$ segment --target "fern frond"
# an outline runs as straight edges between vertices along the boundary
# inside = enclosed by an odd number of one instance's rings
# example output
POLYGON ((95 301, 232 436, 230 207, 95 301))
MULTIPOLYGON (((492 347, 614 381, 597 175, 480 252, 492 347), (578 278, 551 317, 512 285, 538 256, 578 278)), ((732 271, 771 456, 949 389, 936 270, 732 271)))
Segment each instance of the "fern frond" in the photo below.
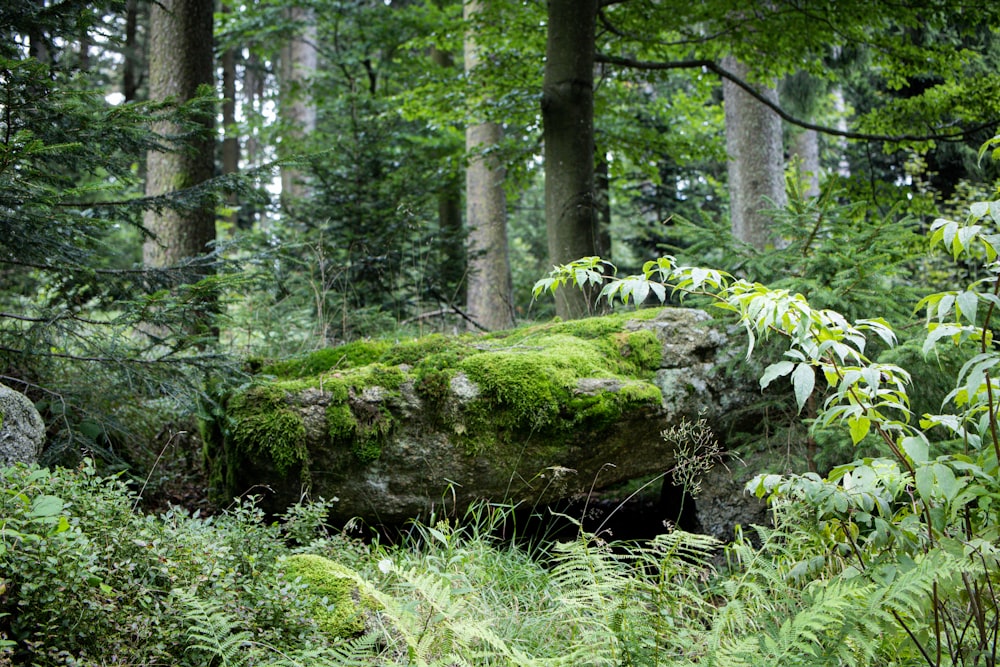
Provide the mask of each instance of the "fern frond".
POLYGON ((189 643, 185 650, 202 652, 209 657, 209 661, 216 660, 221 667, 241 667, 247 664, 252 654, 251 634, 244 629, 240 629, 237 624, 224 613, 218 603, 201 598, 191 592, 181 589, 173 589, 170 596, 179 603, 183 620, 188 624, 185 633, 189 643))

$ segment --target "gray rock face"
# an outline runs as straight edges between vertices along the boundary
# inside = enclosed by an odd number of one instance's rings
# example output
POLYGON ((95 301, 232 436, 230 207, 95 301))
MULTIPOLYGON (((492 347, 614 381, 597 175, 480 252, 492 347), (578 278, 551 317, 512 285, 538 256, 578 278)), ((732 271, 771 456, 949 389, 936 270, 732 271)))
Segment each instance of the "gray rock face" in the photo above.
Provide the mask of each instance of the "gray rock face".
POLYGON ((736 462, 731 462, 727 465, 717 464, 700 479, 701 491, 695 500, 698 519, 701 526, 701 531, 723 541, 731 540, 737 525, 748 531, 751 525, 767 526, 771 524, 769 510, 765 501, 756 498, 744 489, 750 476, 744 473, 743 466, 736 462))
POLYGON ((663 430, 682 421, 703 418, 721 431, 734 405, 746 400, 757 387, 741 387, 717 369, 732 353, 726 336, 708 326, 709 315, 694 309, 666 308, 654 315, 619 316, 597 324, 562 323, 538 328, 540 332, 454 343, 468 346, 446 379, 429 386, 433 373, 420 374, 421 359, 381 368, 376 372, 397 378, 396 386, 363 386, 349 382, 350 369, 339 368, 304 390, 294 383, 269 385, 279 398, 260 403, 298 416, 303 426, 302 462, 280 473, 271 458, 259 455, 282 436, 251 429, 266 421, 255 412, 244 417, 254 441, 239 435, 239 418, 217 431, 231 434, 221 443, 215 443, 216 461, 230 466, 216 477, 235 481, 226 492, 237 494, 267 486, 266 508, 279 512, 300 499, 304 485, 314 497, 339 498, 332 519, 345 520, 358 516, 371 523, 397 523, 433 511, 459 515, 476 499, 531 506, 584 496, 593 490, 668 470, 673 465, 673 447, 661 435, 663 430), (358 443, 379 433, 376 455, 360 457, 358 443), (340 421, 352 414, 358 421, 353 440, 334 437, 345 430, 340 421), (490 355, 487 363, 471 363, 471 356, 490 355), (533 401, 540 407, 524 410, 520 401, 533 401), (585 348, 600 361, 582 358, 585 348), (620 372, 624 366, 642 371, 620 372), (537 383, 550 380, 551 389, 537 383))
POLYGON ((24 395, 0 383, 0 438, 0 467, 6 467, 18 462, 35 463, 42 450, 45 434, 45 424, 33 403, 24 395))

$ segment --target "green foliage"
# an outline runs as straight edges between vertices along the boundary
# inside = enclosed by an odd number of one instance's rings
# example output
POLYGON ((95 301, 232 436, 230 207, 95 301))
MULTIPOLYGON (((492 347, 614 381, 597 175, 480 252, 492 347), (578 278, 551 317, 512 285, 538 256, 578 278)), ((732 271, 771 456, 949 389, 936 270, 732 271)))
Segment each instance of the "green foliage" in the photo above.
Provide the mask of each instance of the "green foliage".
POLYGON ((202 660, 216 663, 225 667, 240 667, 249 663, 252 657, 249 649, 251 636, 247 630, 239 628, 236 622, 226 616, 219 606, 181 589, 174 589, 171 593, 188 627, 185 634, 188 644, 184 652, 203 656, 202 660))
POLYGON ((120 479, 98 477, 88 461, 78 471, 14 467, 2 470, 4 492, 0 496, 0 533, 4 549, 0 553, 0 572, 5 593, 0 596, 0 632, 10 643, 15 664, 62 665, 87 660, 98 664, 116 659, 146 664, 202 665, 214 656, 240 665, 246 640, 289 644, 316 631, 304 604, 295 597, 296 586, 275 581, 276 557, 286 551, 277 528, 263 524, 263 516, 250 501, 214 518, 199 518, 174 507, 160 516, 146 516, 136 511, 140 500, 120 479))
POLYGON ((162 406, 171 420, 195 402, 204 371, 219 376, 231 376, 234 364, 208 350, 212 336, 209 330, 191 330, 192 314, 212 312, 234 277, 218 255, 210 254, 157 270, 142 268, 143 213, 168 209, 182 212, 217 202, 222 189, 241 187, 234 181, 216 181, 155 198, 144 198, 140 165, 146 151, 182 150, 193 126, 191 120, 215 104, 210 95, 183 105, 140 102, 113 104, 106 99, 99 69, 88 73, 79 61, 76 47, 84 40, 112 47, 118 34, 111 18, 123 3, 107 1, 91 7, 75 3, 45 9, 25 3, 8 3, 0 12, 4 46, 0 50, 0 98, 4 99, 0 135, 0 366, 5 382, 24 392, 38 404, 48 427, 49 441, 45 461, 75 465, 85 451, 117 469, 150 464, 160 452, 154 437, 163 424, 148 416, 133 417, 152 405, 162 406), (172 136, 158 136, 150 128, 167 120, 180 129, 172 136))
POLYGON ((266 365, 261 369, 261 373, 289 379, 301 378, 319 374, 331 370, 353 368, 379 361, 390 350, 391 346, 388 341, 356 341, 336 347, 318 350, 302 357, 287 360, 266 365))
POLYGON ((136 512, 137 498, 119 481, 98 478, 90 467, 76 472, 17 467, 5 470, 1 533, 7 550, 0 553, 0 646, 19 663, 50 665, 130 661, 134 664, 427 665, 755 665, 927 665, 920 643, 931 635, 936 600, 947 601, 940 622, 955 623, 966 604, 958 593, 980 582, 983 573, 959 543, 895 558, 892 544, 862 569, 854 549, 868 550, 872 543, 845 544, 843 530, 860 510, 832 510, 818 525, 814 513, 823 502, 803 497, 775 496, 773 528, 759 528, 754 540, 740 534, 725 548, 710 537, 676 531, 659 535, 647 544, 609 543, 582 532, 576 539, 529 551, 496 536, 517 526, 511 508, 491 503, 473 507, 461 521, 429 518, 396 544, 366 546, 337 534, 320 534, 323 504, 295 506, 288 515, 302 518, 293 529, 266 523, 251 501, 217 517, 201 518, 173 509, 157 517, 136 512), (294 533, 298 545, 293 551, 281 539, 294 533))
POLYGON ((785 665, 792 656, 830 656, 834 664, 866 664, 874 655, 842 643, 845 630, 824 638, 829 629, 856 620, 857 602, 881 595, 882 622, 891 619, 908 637, 905 650, 934 664, 929 656, 947 653, 956 664, 973 655, 995 652, 996 598, 994 586, 997 559, 995 494, 1000 445, 992 370, 1000 358, 993 349, 992 314, 999 303, 1000 202, 978 202, 970 205, 965 221, 938 219, 930 227, 930 243, 957 259, 983 264, 984 276, 963 289, 935 293, 921 299, 916 308, 926 311, 925 355, 941 344, 961 350, 966 360, 945 400, 954 410, 913 420, 908 391, 912 376, 900 366, 871 358, 866 351, 869 334, 891 348, 896 342, 894 330, 883 318, 850 320, 833 310, 815 308, 800 294, 770 288, 716 270, 678 265, 672 256, 645 263, 642 274, 617 278, 614 267, 594 256, 557 268, 535 286, 535 295, 573 283, 581 287, 602 285, 599 298, 639 303, 652 295, 663 301, 670 294, 694 295, 736 318, 746 331, 748 359, 759 342, 776 333, 786 341, 784 359, 768 366, 759 379, 762 390, 778 378, 788 377, 799 411, 811 400, 823 401, 815 423, 845 428, 856 445, 873 433, 891 458, 861 459, 834 469, 825 479, 815 474, 760 476, 748 486, 757 495, 779 503, 791 501, 811 509, 830 551, 841 559, 838 569, 853 579, 835 578, 809 601, 807 613, 786 618, 774 631, 737 652, 734 664, 751 664, 762 655, 785 665), (953 446, 932 457, 928 431, 938 427, 948 432, 953 446), (916 635, 911 628, 929 613, 935 617, 934 629, 916 635), (878 584, 903 587, 891 591, 870 589, 878 584), (959 634, 958 626, 977 629, 959 634))

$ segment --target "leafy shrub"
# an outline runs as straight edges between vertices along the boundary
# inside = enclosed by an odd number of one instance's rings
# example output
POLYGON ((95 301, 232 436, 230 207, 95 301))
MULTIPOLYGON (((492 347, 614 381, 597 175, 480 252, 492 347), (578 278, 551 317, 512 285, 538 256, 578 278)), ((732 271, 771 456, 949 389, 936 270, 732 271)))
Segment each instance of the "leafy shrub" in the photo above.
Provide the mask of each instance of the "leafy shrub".
MULTIPOLYGON (((995 593, 1000 552, 996 539, 1000 428, 997 415, 1000 382, 993 377, 1000 355, 994 348, 991 319, 1000 300, 1000 201, 973 203, 964 222, 938 219, 931 227, 931 247, 941 246, 955 260, 983 264, 985 275, 966 287, 925 296, 917 306, 926 312, 925 355, 940 345, 956 348, 966 359, 946 400, 953 411, 913 418, 909 393, 911 374, 898 365, 875 360, 868 351, 869 335, 890 348, 897 342, 893 329, 884 318, 851 320, 836 311, 813 307, 805 297, 785 289, 773 289, 718 270, 681 266, 670 256, 647 262, 638 276, 617 277, 607 263, 593 256, 556 268, 535 286, 535 295, 570 284, 586 287, 602 284, 601 299, 640 303, 651 294, 662 300, 672 293, 696 294, 739 321, 746 333, 748 359, 759 341, 778 334, 787 342, 783 359, 766 367, 760 379, 762 390, 778 378, 788 377, 799 412, 813 401, 822 404, 814 424, 845 427, 855 445, 873 435, 891 456, 858 460, 834 469, 826 479, 814 474, 760 477, 750 484, 751 491, 776 503, 803 503, 812 510, 830 550, 843 558, 808 599, 815 616, 785 618, 774 641, 741 654, 752 665, 764 653, 772 663, 788 664, 788 647, 840 664, 867 664, 877 648, 867 643, 859 653, 844 652, 823 640, 824 634, 874 612, 859 606, 877 598, 896 623, 897 654, 939 665, 944 653, 955 663, 993 664, 996 656, 999 596, 995 593), (937 457, 931 455, 932 428, 948 433, 953 445, 937 457), (935 619, 932 628, 925 627, 927 617, 935 619)), ((848 628, 840 639, 855 635, 848 628)))

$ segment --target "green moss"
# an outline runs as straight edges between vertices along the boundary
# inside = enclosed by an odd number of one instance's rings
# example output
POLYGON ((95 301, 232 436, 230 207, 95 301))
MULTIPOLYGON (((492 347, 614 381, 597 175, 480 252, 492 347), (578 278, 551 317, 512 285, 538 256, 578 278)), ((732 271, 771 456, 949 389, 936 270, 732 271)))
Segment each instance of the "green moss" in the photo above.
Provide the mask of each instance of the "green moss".
POLYGON ((282 471, 305 459, 304 426, 284 398, 315 386, 331 394, 326 413, 327 430, 333 445, 350 449, 360 462, 376 461, 396 424, 386 401, 363 401, 365 390, 381 386, 384 398, 398 397, 403 384, 409 381, 424 400, 429 417, 453 426, 453 431, 469 450, 476 452, 531 435, 544 436, 545 446, 559 447, 583 428, 598 430, 619 421, 624 413, 662 401, 659 390, 647 381, 660 365, 662 345, 652 331, 622 331, 628 320, 655 318, 658 308, 566 322, 554 322, 484 335, 448 337, 439 334, 404 342, 368 341, 353 343, 265 367, 262 372, 280 378, 231 399, 228 416, 237 424, 228 437, 245 453, 267 452, 282 471), (480 388, 480 398, 457 405, 448 402, 451 383, 457 372, 463 372, 480 388), (577 387, 582 378, 605 378, 618 388, 583 393, 577 387))
POLYGON ((338 347, 319 350, 304 356, 270 364, 264 367, 261 372, 281 378, 301 378, 317 375, 333 369, 346 369, 359 367, 376 362, 390 349, 391 345, 388 341, 356 341, 338 347))
POLYGON ((312 601, 313 617, 322 631, 335 638, 348 638, 362 634, 364 630, 364 611, 376 607, 371 599, 362 599, 356 583, 356 574, 346 567, 332 560, 314 554, 295 554, 284 560, 283 567, 287 579, 300 581, 306 585, 305 593, 312 601))
POLYGON ((351 399, 344 403, 332 403, 327 407, 326 416, 329 434, 334 445, 349 447, 354 455, 362 462, 372 462, 381 456, 382 447, 392 429, 393 421, 390 413, 382 407, 369 404, 358 400, 351 399))
POLYGON ((620 403, 624 406, 630 406, 634 405, 660 403, 663 398, 661 390, 655 385, 642 382, 632 382, 625 385, 615 394, 620 403))
POLYGON ((649 320, 654 318, 661 312, 662 308, 649 308, 633 311, 619 312, 601 316, 568 321, 554 321, 550 323, 536 325, 499 333, 497 337, 501 336, 511 342, 519 342, 535 336, 548 334, 557 335, 567 335, 584 339, 598 339, 621 333, 625 323, 631 320, 649 320))
MULTIPOLYGON (((628 406, 660 400, 659 390, 654 386, 640 382, 630 382, 619 374, 621 356, 618 343, 581 339, 567 334, 546 332, 545 336, 535 336, 536 346, 513 346, 508 349, 484 352, 466 359, 461 367, 483 392, 483 399, 465 409, 472 425, 484 427, 489 422, 515 429, 554 432, 570 430, 578 424, 604 424, 616 420, 628 406), (621 392, 607 391, 586 395, 576 393, 578 381, 583 378, 620 379, 623 383, 621 392), (609 347, 616 351, 609 355, 609 347), (632 387, 643 387, 642 392, 632 387)), ((639 351, 627 366, 653 363, 647 347, 648 337, 636 334, 639 351)))
POLYGON ((600 366, 601 353, 591 344, 569 336, 547 336, 544 345, 532 348, 520 347, 484 352, 470 357, 462 362, 461 368, 480 388, 484 396, 492 401, 495 407, 506 410, 513 416, 515 425, 525 428, 539 428, 552 424, 559 415, 561 405, 567 398, 569 392, 579 377, 608 375, 607 369, 600 366))
POLYGON ((328 432, 334 444, 349 444, 357 430, 358 425, 357 420, 346 402, 331 402, 328 406, 325 413, 328 432))
POLYGON ((612 338, 616 344, 619 357, 621 370, 624 374, 642 377, 649 375, 659 369, 662 359, 662 351, 663 345, 654 332, 646 329, 633 332, 621 332, 614 334, 612 338))
POLYGON ((414 388, 420 396, 429 402, 432 407, 438 407, 444 399, 448 396, 452 375, 449 371, 432 367, 419 367, 415 375, 414 388))
POLYGON ((406 375, 397 366, 390 366, 380 363, 376 363, 367 367, 367 374, 364 378, 363 386, 377 386, 392 390, 397 390, 403 383, 406 379, 406 375))
POLYGON ((423 362, 429 357, 446 353, 456 347, 464 344, 463 337, 449 337, 439 334, 432 334, 420 338, 396 343, 391 348, 381 359, 382 363, 393 365, 405 364, 415 366, 423 362))
POLYGON ((284 391, 273 386, 257 385, 243 393, 233 396, 228 405, 228 414, 233 424, 228 438, 236 447, 236 454, 267 455, 281 475, 285 475, 293 465, 305 462, 307 457, 305 442, 306 436, 305 427, 300 417, 287 404, 284 391))

